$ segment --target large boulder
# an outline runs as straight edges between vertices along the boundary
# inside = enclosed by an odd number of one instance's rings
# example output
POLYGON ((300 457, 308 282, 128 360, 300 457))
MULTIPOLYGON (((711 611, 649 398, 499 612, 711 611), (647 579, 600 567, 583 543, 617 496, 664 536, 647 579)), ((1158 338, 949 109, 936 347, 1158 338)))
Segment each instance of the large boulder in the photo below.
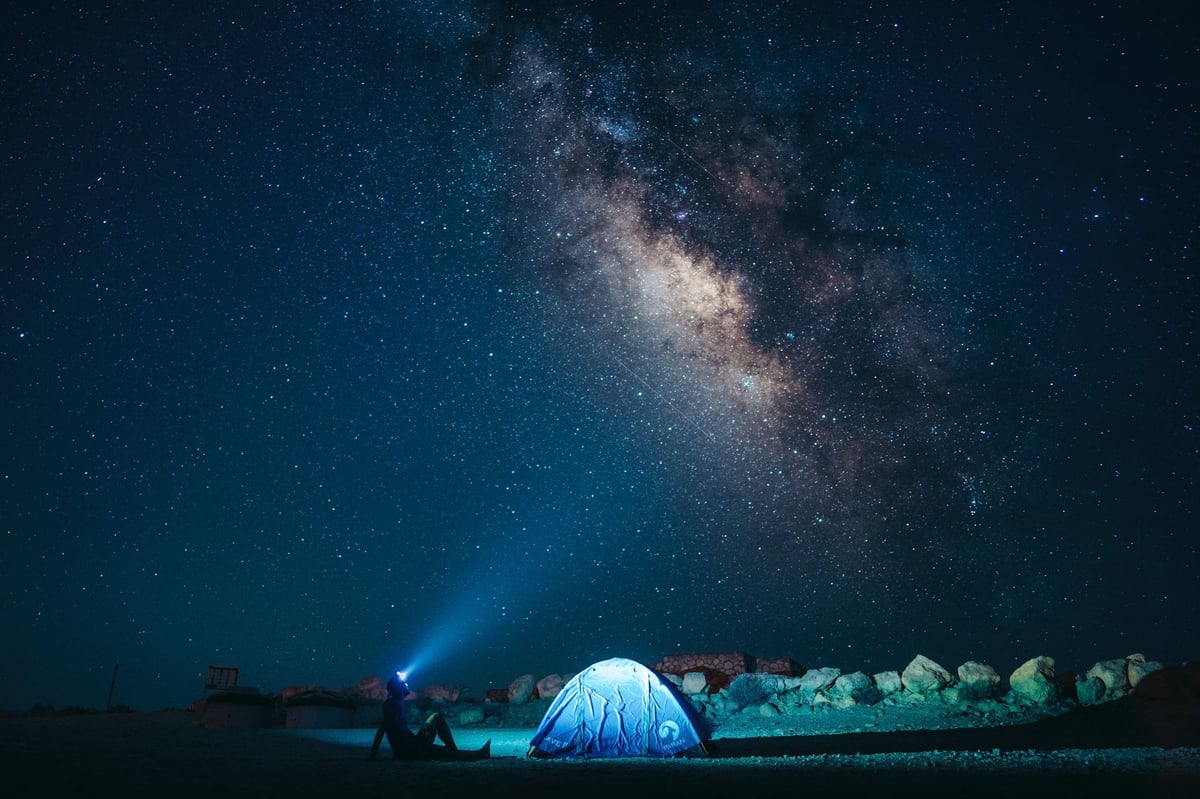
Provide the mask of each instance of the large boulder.
POLYGON ((911 693, 919 695, 932 694, 951 684, 953 677, 947 670, 932 660, 922 655, 918 654, 905 668, 900 677, 904 688, 911 693))
POLYGON ((526 674, 518 677, 511 682, 508 688, 508 700, 509 704, 516 705, 523 704, 529 701, 536 686, 536 681, 532 674, 526 674))
POLYGON ((1054 669, 1055 659, 1045 656, 1039 656, 1026 661, 1010 675, 1009 681, 1013 694, 1020 699, 1035 704, 1050 704, 1058 698, 1058 689, 1055 683, 1054 669))
POLYGON ((536 688, 538 696, 542 698, 552 698, 557 696, 561 691, 564 685, 563 677, 559 674, 555 673, 544 677, 536 683, 536 688))
POLYGON ((1091 667, 1086 674, 1086 678, 1097 678, 1104 684, 1104 699, 1118 699, 1129 691, 1126 658, 1117 658, 1098 662, 1091 667))
POLYGON ((958 667, 957 672, 959 684, 959 698, 969 700, 976 700, 993 698, 998 695, 1001 681, 1000 675, 989 665, 973 661, 967 661, 958 667))
POLYGON ((818 694, 833 685, 837 678, 841 676, 841 670, 835 667, 822 667, 807 671, 804 675, 795 682, 802 702, 812 703, 818 694))
POLYGON ((870 677, 861 671, 839 676, 830 687, 826 689, 826 693, 837 707, 848 707, 860 704, 873 704, 879 701, 883 696, 870 677))
POLYGON ((477 705, 472 705, 462 710, 459 714, 458 721, 459 725, 467 726, 466 725, 483 723, 485 715, 483 708, 477 705))
POLYGON ((1143 654, 1138 653, 1130 655, 1126 657, 1127 667, 1126 672, 1129 685, 1131 690, 1137 687, 1144 677, 1163 668, 1163 664, 1156 661, 1147 661, 1143 654))
POLYGON ((737 675, 724 692, 741 707, 761 704, 797 688, 802 678, 789 677, 762 673, 752 672, 737 675))
POLYGON ((687 672, 682 679, 682 692, 686 694, 692 695, 705 693, 709 688, 706 676, 703 672, 687 672))
POLYGON ((890 670, 874 674, 872 677, 874 683, 881 693, 882 697, 884 698, 900 693, 903 687, 901 675, 898 671, 890 670))

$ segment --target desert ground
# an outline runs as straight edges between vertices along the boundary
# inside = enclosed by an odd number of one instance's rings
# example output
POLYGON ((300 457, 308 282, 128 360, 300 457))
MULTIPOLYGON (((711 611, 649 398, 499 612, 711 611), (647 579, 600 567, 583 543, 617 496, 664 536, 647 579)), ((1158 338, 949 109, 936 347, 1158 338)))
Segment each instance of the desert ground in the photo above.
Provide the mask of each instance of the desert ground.
POLYGON ((950 713, 935 703, 906 703, 817 712, 781 721, 747 713, 713 730, 708 758, 550 761, 524 757, 532 731, 528 714, 515 724, 471 725, 453 731, 459 745, 468 749, 491 739, 492 758, 477 763, 413 762, 368 758, 374 729, 209 728, 200 712, 177 710, 155 712, 11 714, 0 717, 0 754, 13 797, 103 796, 220 797, 393 797, 417 794, 432 797, 709 797, 806 796, 1127 797, 1200 796, 1200 703, 1193 697, 1140 698, 1134 695, 1093 707, 1027 708, 1019 711, 950 713))

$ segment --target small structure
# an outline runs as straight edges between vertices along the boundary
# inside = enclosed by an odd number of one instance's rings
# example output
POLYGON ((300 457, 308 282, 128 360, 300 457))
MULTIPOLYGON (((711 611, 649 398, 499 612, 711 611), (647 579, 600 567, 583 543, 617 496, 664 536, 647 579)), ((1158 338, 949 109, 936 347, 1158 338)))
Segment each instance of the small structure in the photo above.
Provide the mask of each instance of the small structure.
POLYGON ((242 689, 214 694, 205 701, 202 726, 209 728, 262 728, 276 726, 276 697, 260 693, 255 689, 242 689))
POLYGON ((292 697, 285 702, 285 727, 291 729, 347 729, 355 726, 356 705, 352 700, 342 695, 323 690, 315 690, 302 693, 292 697))
POLYGON ((277 697, 261 693, 258 688, 238 685, 239 667, 209 664, 204 685, 205 698, 202 702, 203 710, 202 726, 213 728, 257 728, 275 726, 277 722, 277 697), (209 690, 218 691, 211 696, 206 696, 209 690))

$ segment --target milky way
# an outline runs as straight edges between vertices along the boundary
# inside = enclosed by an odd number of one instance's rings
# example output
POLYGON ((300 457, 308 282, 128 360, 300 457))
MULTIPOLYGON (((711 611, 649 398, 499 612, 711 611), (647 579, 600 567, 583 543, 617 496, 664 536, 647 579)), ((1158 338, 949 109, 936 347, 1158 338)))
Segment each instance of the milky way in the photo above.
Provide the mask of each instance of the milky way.
POLYGON ((823 549, 840 536, 903 537, 905 527, 928 525, 921 509, 936 501, 965 511, 972 500, 962 481, 972 446, 967 400, 951 390, 960 345, 949 334, 954 311, 920 275, 906 248, 904 232, 870 209, 870 162, 845 173, 862 137, 822 94, 798 84, 782 104, 740 84, 729 63, 694 56, 679 58, 689 42, 608 52, 591 19, 566 16, 558 29, 518 29, 505 43, 503 78, 496 83, 492 122, 506 205, 507 231, 517 284, 543 287, 559 299, 547 324, 563 349, 576 357, 577 380, 591 382, 612 423, 636 434, 647 453, 669 461, 676 495, 697 499, 711 522, 757 530, 754 538, 823 549))

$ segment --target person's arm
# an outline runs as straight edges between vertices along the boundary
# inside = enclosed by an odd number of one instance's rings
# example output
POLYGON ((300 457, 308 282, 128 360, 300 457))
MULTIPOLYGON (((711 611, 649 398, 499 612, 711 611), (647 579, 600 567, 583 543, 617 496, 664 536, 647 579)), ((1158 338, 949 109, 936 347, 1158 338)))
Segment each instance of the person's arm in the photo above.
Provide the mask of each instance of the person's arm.
POLYGON ((378 751, 385 733, 385 728, 381 726, 377 731, 375 735, 371 750, 370 759, 376 759, 378 751))

